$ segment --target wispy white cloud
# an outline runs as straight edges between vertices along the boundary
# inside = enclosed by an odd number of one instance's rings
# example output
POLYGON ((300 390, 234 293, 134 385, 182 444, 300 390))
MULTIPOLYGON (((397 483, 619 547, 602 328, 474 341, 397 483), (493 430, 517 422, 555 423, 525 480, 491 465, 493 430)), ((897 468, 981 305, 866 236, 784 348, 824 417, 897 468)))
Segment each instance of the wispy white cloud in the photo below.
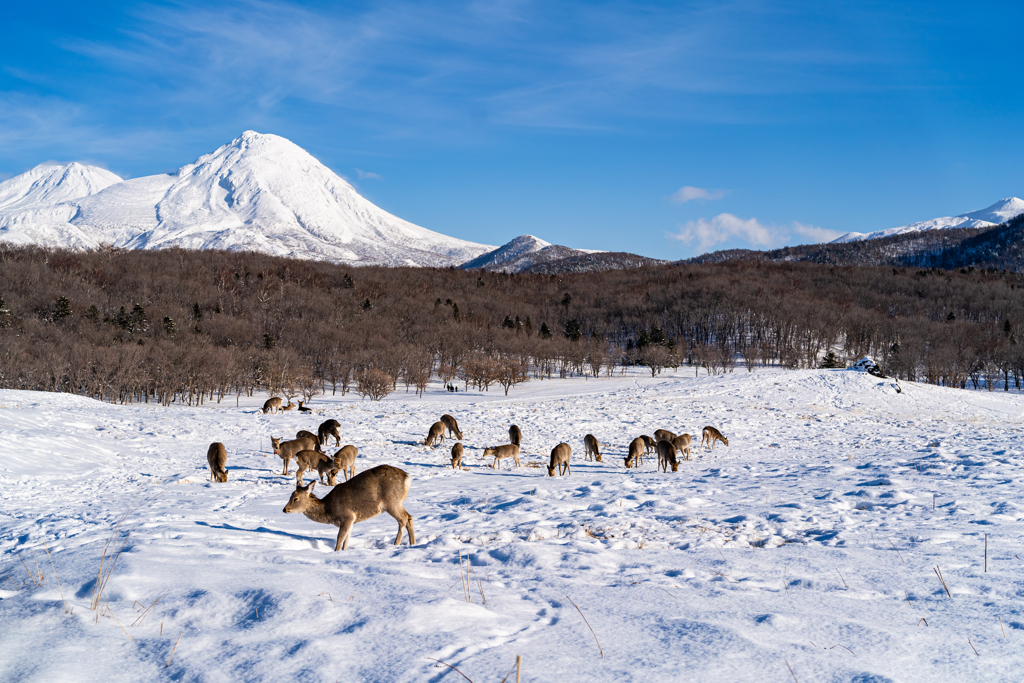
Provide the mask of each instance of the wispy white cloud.
POLYGON ((770 247, 778 240, 771 227, 762 224, 755 218, 743 219, 729 213, 722 213, 710 219, 691 220, 680 227, 680 232, 668 236, 687 244, 696 243, 699 249, 706 251, 715 245, 737 239, 743 240, 755 246, 770 247))
POLYGON ((793 229, 797 234, 810 239, 815 243, 830 242, 836 239, 845 233, 812 225, 803 224, 798 222, 793 222, 793 229))
POLYGON ((362 170, 363 169, 355 168, 359 179, 375 179, 379 180, 382 179, 382 176, 376 173, 362 170))
POLYGON ((678 233, 666 233, 666 237, 679 241, 687 245, 694 245, 703 253, 719 245, 730 242, 742 242, 751 247, 766 249, 776 248, 786 244, 807 243, 807 237, 814 243, 831 241, 844 234, 833 230, 796 222, 786 225, 765 224, 753 217, 745 219, 729 213, 722 213, 710 219, 702 218, 680 225, 678 233))
POLYGON ((722 189, 710 189, 691 186, 684 186, 669 196, 669 200, 675 203, 684 203, 695 200, 704 201, 711 201, 723 199, 729 191, 722 189))

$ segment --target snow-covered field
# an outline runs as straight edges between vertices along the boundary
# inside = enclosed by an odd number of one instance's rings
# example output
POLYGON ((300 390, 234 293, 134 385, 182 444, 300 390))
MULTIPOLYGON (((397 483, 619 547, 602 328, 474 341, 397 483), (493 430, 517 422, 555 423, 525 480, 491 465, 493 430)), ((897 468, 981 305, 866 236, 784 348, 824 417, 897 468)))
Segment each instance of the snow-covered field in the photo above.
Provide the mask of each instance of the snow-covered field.
POLYGON ((857 371, 769 371, 694 378, 690 369, 676 375, 533 381, 510 392, 450 394, 435 386, 421 399, 400 392, 380 403, 328 397, 313 401, 320 414, 261 415, 255 402, 197 408, 109 405, 70 395, 0 391, 0 681, 455 681, 500 682, 522 655, 522 681, 1019 681, 1024 670, 1024 593, 1022 396, 905 384, 898 394, 891 383, 857 371), (406 507, 415 518, 418 545, 391 546, 398 525, 386 514, 355 526, 348 551, 333 552, 336 529, 281 511, 296 483, 269 451, 269 438, 315 427, 330 416, 343 423, 343 440, 360 448, 357 471, 390 462, 414 476, 406 507), (637 471, 624 469, 622 457, 631 438, 661 428, 697 434, 706 423, 720 427, 731 443, 682 463, 677 473, 658 473, 653 458, 637 471), (124 526, 133 530, 103 592, 100 614, 90 610, 102 549, 120 515, 134 506, 124 526), (465 472, 447 466, 450 441, 433 450, 420 445, 431 423, 449 411, 464 431, 465 472), (524 432, 523 468, 494 471, 480 457, 484 446, 505 443, 512 422, 524 432), (204 453, 212 440, 228 446, 229 483, 209 483, 204 453), (572 475, 549 479, 543 466, 551 448, 564 439, 573 447, 572 475), (584 462, 582 437, 591 431, 606 445, 603 463, 584 462))

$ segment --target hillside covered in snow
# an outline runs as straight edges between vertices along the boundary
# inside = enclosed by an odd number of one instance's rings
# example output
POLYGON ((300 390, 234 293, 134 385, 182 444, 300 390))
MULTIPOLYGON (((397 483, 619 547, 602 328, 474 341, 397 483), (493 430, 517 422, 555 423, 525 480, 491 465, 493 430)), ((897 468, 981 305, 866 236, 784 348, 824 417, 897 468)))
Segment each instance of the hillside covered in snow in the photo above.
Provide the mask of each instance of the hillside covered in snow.
POLYGON ((943 217, 911 223, 906 225, 884 230, 867 233, 849 232, 836 239, 832 243, 841 243, 876 239, 915 232, 956 228, 975 228, 992 227, 1004 223, 1024 213, 1024 201, 1016 197, 1009 197, 995 203, 987 208, 950 217, 943 217))
MULTIPOLYGON (((514 681, 517 655, 523 683, 580 681, 754 683, 804 681, 1015 681, 1024 663, 1024 609, 1020 582, 1024 475, 1020 394, 962 390, 887 380, 854 370, 743 371, 712 377, 683 368, 654 378, 642 371, 599 378, 532 381, 504 397, 501 391, 449 393, 435 380, 422 398, 400 392, 378 403, 352 396, 316 398, 313 415, 260 413, 265 394, 198 408, 108 404, 69 394, 0 390, 0 425, 8 451, 0 466, 0 677, 4 681, 514 681), (356 473, 388 463, 413 477, 404 507, 414 518, 416 544, 393 545, 397 524, 387 513, 354 525, 348 550, 333 551, 338 528, 282 511, 297 483, 270 449, 269 437, 316 429, 327 418, 341 422, 342 443, 357 446, 356 473), (691 458, 665 474, 651 455, 635 470, 623 466, 629 441, 660 428, 695 435, 691 458), (463 433, 463 470, 448 463, 452 440, 432 449, 421 444, 430 425, 445 412, 455 416, 463 433), (523 430, 522 466, 492 469, 483 448, 506 442, 511 423, 523 430), (228 481, 211 483, 204 454, 214 440, 226 445, 228 481), (562 440, 572 446, 571 474, 547 477, 548 453, 562 440), (713 451, 699 448, 700 430, 710 423, 729 439, 713 451), (583 435, 593 433, 601 444, 601 462, 584 459, 583 435), (105 581, 96 581, 105 544, 106 554, 105 581)), ((320 498, 333 489, 317 482, 313 493, 320 498)))
POLYGON ((459 264, 495 248, 446 236, 400 219, 367 201, 349 184, 297 145, 278 136, 248 131, 222 147, 173 173, 124 180, 104 169, 75 163, 66 165, 44 164, 0 184, 0 240, 16 243, 81 249, 110 245, 131 249, 183 248, 241 250, 358 265, 383 265, 446 266, 459 264))

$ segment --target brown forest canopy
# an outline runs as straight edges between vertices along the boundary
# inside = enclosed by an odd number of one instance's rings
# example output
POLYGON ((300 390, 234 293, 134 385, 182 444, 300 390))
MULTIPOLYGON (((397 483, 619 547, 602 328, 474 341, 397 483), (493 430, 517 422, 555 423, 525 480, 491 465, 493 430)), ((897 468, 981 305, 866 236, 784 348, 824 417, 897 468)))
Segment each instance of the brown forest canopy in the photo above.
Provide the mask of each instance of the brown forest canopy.
POLYGON ((194 401, 262 390, 309 399, 324 391, 361 389, 371 396, 379 395, 381 382, 422 390, 432 376, 479 385, 513 385, 530 377, 599 373, 623 362, 648 366, 653 374, 668 365, 691 363, 710 372, 730 371, 736 364, 817 367, 830 351, 841 361, 871 355, 896 377, 956 386, 1018 386, 1024 370, 1024 349, 1017 338, 1024 320, 1024 277, 1013 274, 978 270, 948 271, 755 262, 663 265, 625 270, 555 275, 515 275, 451 269, 357 268, 250 253, 181 250, 72 252, 0 244, 0 387, 66 391, 112 400, 194 401))

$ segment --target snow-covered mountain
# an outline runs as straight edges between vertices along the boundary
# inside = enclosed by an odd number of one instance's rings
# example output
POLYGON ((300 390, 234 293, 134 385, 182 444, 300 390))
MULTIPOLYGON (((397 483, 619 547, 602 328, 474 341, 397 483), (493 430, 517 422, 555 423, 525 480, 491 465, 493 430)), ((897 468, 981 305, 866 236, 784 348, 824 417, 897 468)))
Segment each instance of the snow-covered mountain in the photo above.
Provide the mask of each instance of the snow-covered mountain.
POLYGON ((943 217, 914 223, 885 230, 867 233, 849 232, 832 241, 834 243, 841 243, 880 238, 905 233, 938 229, 984 227, 998 225, 1024 213, 1024 200, 1014 197, 1003 199, 984 209, 951 217, 943 217))
POLYGON ((253 250, 270 254, 356 264, 438 266, 457 265, 495 248, 446 236, 397 218, 366 200, 349 184, 297 145, 279 136, 249 132, 172 174, 124 180, 105 170, 75 163, 64 166, 47 163, 0 184, 0 240, 57 247, 89 248, 108 244, 121 247, 147 249, 177 246, 193 249, 253 250))
POLYGON ((562 259, 596 252, 588 250, 575 249, 550 243, 531 235, 523 235, 515 238, 506 244, 461 265, 465 269, 483 268, 487 270, 510 273, 525 271, 536 265, 562 259))

